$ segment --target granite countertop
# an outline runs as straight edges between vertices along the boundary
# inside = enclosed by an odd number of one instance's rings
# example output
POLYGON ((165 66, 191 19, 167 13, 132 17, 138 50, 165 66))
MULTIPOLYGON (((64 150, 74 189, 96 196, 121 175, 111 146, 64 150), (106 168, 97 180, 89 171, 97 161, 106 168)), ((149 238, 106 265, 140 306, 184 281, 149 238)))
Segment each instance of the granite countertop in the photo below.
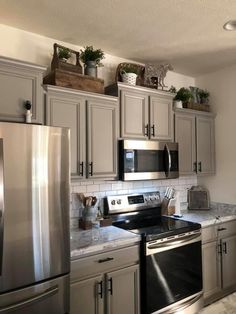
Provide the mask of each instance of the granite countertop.
POLYGON ((220 223, 236 219, 236 205, 217 203, 212 203, 211 205, 211 209, 209 210, 187 210, 181 211, 182 216, 183 215, 181 219, 186 220, 193 222, 199 223, 204 227, 217 223, 220 223))
POLYGON ((85 230, 73 229, 71 231, 71 260, 76 259, 87 256, 112 250, 118 248, 133 245, 140 242, 140 236, 122 229, 112 226, 102 227, 96 230, 96 229, 85 230))

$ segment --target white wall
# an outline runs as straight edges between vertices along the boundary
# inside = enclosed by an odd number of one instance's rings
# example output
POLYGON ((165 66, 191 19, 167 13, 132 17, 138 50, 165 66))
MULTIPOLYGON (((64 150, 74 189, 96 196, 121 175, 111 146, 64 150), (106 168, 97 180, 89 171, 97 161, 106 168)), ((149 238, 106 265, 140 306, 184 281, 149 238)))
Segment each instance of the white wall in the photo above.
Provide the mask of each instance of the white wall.
MULTIPOLYGON (((24 31, 1 24, 0 25, 0 36, 1 40, 0 51, 0 55, 17 59, 43 65, 49 67, 51 62, 53 51, 53 44, 56 42, 78 51, 83 47, 77 46, 67 43, 58 41, 58 40, 42 36, 32 33, 24 31)), ((105 60, 103 61, 104 67, 98 68, 98 76, 104 79, 105 82, 105 86, 114 82, 117 65, 122 62, 131 61, 107 54, 105 60)), ((169 87, 173 84, 177 88, 184 86, 194 85, 194 78, 173 72, 168 72, 165 82, 169 87)), ((95 47, 99 49, 103 47, 95 47)))
POLYGON ((210 94, 210 103, 212 107, 212 111, 217 114, 215 121, 216 141, 216 175, 210 177, 199 179, 198 182, 205 185, 209 188, 211 199, 214 201, 236 204, 236 65, 196 78, 196 86, 203 87, 209 90, 210 94))

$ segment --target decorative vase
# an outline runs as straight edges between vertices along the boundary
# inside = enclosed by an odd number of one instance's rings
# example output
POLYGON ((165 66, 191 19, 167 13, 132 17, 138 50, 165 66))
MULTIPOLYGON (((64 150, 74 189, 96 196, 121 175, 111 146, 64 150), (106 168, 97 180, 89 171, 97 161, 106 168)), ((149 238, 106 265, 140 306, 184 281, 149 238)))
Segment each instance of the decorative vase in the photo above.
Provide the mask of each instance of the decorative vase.
POLYGON ((132 85, 136 85, 137 74, 133 73, 130 73, 122 72, 121 77, 122 75, 122 81, 125 83, 132 85))
POLYGON ((84 66, 84 74, 87 75, 97 78, 97 65, 96 61, 87 61, 84 66))
POLYGON ((183 104, 181 100, 175 100, 174 103, 174 108, 179 109, 183 108, 183 104))

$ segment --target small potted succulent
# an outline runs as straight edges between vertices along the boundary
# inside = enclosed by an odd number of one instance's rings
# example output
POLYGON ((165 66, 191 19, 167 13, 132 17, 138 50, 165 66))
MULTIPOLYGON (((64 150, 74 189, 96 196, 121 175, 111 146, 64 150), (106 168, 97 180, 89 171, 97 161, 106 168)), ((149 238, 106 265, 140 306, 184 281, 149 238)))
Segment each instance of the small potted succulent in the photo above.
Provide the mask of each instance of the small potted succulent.
POLYGON ((131 64, 126 64, 121 68, 120 72, 122 79, 123 82, 133 85, 136 85, 136 81, 138 74, 138 69, 135 65, 131 64))
POLYGON ((182 87, 182 88, 179 89, 175 97, 174 96, 175 106, 177 108, 183 108, 181 107, 187 108, 187 104, 191 101, 192 97, 192 95, 191 91, 187 88, 182 87))
POLYGON ((70 50, 68 48, 64 47, 58 47, 58 57, 61 61, 66 62, 67 62, 67 61, 71 56, 70 50))
POLYGON ((105 58, 104 52, 100 49, 94 49, 93 46, 85 46, 84 49, 80 50, 80 58, 81 60, 84 64, 84 73, 85 75, 89 75, 95 77, 97 77, 97 67, 99 66, 103 66, 103 63, 102 65, 101 60, 105 58))
POLYGON ((209 97, 210 93, 206 90, 202 90, 201 88, 198 92, 198 95, 200 99, 200 103, 203 104, 208 104, 209 100, 209 97))

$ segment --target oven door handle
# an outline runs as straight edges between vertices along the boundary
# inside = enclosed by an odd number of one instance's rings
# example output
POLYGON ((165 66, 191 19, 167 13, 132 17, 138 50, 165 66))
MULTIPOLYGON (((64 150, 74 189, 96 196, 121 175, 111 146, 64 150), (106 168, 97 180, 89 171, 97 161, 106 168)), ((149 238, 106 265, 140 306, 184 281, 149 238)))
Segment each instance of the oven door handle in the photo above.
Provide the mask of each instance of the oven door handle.
POLYGON ((191 241, 199 237, 201 234, 199 231, 198 233, 184 236, 175 240, 171 240, 166 242, 162 242, 155 244, 148 245, 147 248, 151 250, 152 249, 164 248, 168 247, 168 248, 172 246, 180 245, 189 241, 191 241))
POLYGON ((201 293, 194 297, 189 300, 186 301, 174 307, 169 310, 167 310, 166 309, 165 314, 173 314, 181 311, 181 312, 192 305, 196 302, 200 300, 202 298, 203 294, 202 291, 201 293))

